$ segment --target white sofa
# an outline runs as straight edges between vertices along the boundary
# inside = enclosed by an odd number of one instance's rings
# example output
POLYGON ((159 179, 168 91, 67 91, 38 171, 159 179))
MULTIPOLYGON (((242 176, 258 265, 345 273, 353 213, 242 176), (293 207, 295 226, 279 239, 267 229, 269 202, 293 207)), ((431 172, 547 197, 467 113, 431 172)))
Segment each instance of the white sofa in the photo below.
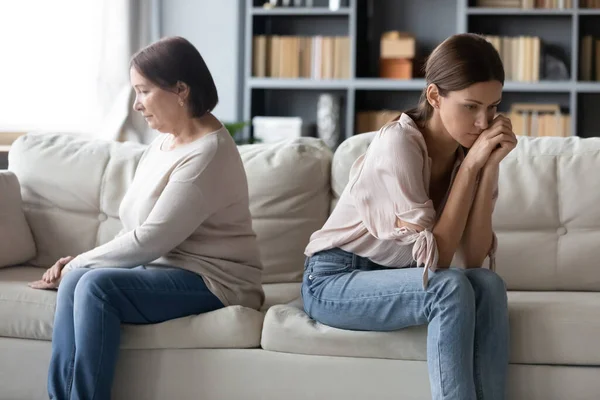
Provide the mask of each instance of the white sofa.
MULTIPOLYGON (((302 138, 274 144, 244 145, 240 149, 249 177, 252 212, 264 262, 264 287, 267 299, 263 311, 235 307, 155 325, 123 327, 122 348, 113 391, 115 399, 252 399, 426 399, 430 397, 426 363, 426 326, 395 332, 360 332, 337 330, 311 321, 303 312, 298 298, 304 258, 302 253, 310 234, 322 225, 347 181, 350 165, 367 147, 374 133, 366 133, 347 140, 333 153, 318 139, 302 138)), ((494 215, 494 225, 499 241, 497 269, 508 285, 511 328, 509 399, 577 400, 600 399, 600 185, 596 175, 600 167, 600 138, 575 138, 521 138, 518 147, 501 165, 500 195, 494 215)), ((137 144, 104 142, 63 134, 27 135, 17 140, 9 153, 9 168, 19 179, 25 214, 36 244, 36 256, 23 265, 0 268, 0 399, 46 399, 46 380, 56 292, 32 290, 25 283, 38 278, 59 256, 74 255, 108 240, 121 227, 117 216, 118 204, 132 178, 143 147, 137 144)))

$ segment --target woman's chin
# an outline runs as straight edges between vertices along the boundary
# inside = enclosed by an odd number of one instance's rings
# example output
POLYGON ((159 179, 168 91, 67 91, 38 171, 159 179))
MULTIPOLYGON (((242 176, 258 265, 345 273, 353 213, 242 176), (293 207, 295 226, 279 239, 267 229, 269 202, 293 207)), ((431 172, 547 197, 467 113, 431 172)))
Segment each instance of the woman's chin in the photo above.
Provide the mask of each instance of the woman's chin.
POLYGON ((465 134, 461 139, 460 143, 463 147, 467 148, 471 148, 473 146, 477 139, 479 135, 465 134))

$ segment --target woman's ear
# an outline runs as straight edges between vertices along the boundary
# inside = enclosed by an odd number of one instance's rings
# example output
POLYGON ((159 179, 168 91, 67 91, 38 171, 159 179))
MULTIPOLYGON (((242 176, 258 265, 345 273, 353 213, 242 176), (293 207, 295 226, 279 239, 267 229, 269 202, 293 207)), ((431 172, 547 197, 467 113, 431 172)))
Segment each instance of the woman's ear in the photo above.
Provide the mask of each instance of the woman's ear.
POLYGON ((426 91, 427 99, 428 103, 434 108, 439 108, 440 98, 440 94, 437 85, 433 84, 429 84, 426 91))
POLYGON ((188 98, 189 94, 189 87, 186 83, 179 81, 176 84, 176 92, 180 99, 185 100, 188 98))

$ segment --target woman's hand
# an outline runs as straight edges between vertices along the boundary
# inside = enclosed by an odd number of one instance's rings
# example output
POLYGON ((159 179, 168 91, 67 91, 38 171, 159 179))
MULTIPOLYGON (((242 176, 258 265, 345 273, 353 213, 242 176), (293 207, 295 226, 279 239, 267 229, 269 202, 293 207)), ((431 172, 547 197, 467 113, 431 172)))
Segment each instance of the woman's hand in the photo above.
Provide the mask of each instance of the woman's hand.
POLYGON ((502 160, 516 147, 518 142, 515 134, 511 131, 512 132, 503 134, 503 139, 500 143, 491 153, 484 167, 485 168, 489 166, 492 167, 497 167, 502 160))
POLYGON ((36 289, 51 290, 57 289, 61 278, 63 274, 63 270, 65 265, 73 259, 73 257, 69 256, 60 259, 51 267, 44 273, 42 279, 37 281, 31 282, 28 285, 32 288, 36 289))
POLYGON ((35 289, 46 290, 54 290, 58 289, 59 284, 61 280, 57 280, 51 283, 48 283, 42 280, 32 282, 28 283, 28 286, 35 289))
POLYGON ((65 265, 69 263, 74 257, 68 256, 59 259, 56 263, 45 272, 41 280, 47 283, 52 283, 58 280, 61 276, 61 272, 65 265))
POLYGON ((468 166, 478 171, 482 169, 488 162, 496 165, 516 146, 517 140, 515 135, 512 130, 512 125, 509 118, 499 115, 494 118, 490 127, 481 133, 469 151, 463 162, 463 164, 468 166))

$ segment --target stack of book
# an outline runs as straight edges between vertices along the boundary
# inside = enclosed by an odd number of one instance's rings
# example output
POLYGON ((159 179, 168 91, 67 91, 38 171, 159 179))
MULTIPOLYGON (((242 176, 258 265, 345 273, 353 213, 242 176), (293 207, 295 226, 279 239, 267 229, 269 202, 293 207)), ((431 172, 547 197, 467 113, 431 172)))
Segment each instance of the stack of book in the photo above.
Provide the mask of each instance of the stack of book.
POLYGON ((510 112, 505 115, 511 119, 513 130, 516 135, 538 137, 546 136, 563 137, 571 136, 571 119, 570 115, 561 113, 559 104, 514 103, 511 107, 510 112))
POLYGON ((348 36, 315 36, 311 37, 301 36, 257 35, 253 37, 253 76, 258 77, 289 78, 334 79, 350 79, 350 40, 348 36))
POLYGON ((384 125, 400 115, 402 111, 390 110, 375 110, 371 111, 361 111, 357 112, 356 116, 355 133, 358 134, 370 132, 379 130, 384 125))
POLYGON ((582 8, 600 8, 600 0, 579 0, 579 7, 582 8))
POLYGON ((512 37, 505 37, 487 35, 483 36, 494 46, 500 55, 505 69, 505 80, 513 81, 536 82, 540 80, 540 71, 541 41, 539 37, 524 36, 512 37))
MULTIPOLYGON (((477 0, 477 7, 506 8, 513 8, 532 9, 536 8, 543 9, 568 9, 573 7, 572 0, 477 0)), ((586 0, 580 0, 580 2, 586 0)))
POLYGON ((579 79, 583 81, 600 81, 600 39, 595 38, 591 35, 586 35, 581 39, 580 62, 580 74, 579 79))

